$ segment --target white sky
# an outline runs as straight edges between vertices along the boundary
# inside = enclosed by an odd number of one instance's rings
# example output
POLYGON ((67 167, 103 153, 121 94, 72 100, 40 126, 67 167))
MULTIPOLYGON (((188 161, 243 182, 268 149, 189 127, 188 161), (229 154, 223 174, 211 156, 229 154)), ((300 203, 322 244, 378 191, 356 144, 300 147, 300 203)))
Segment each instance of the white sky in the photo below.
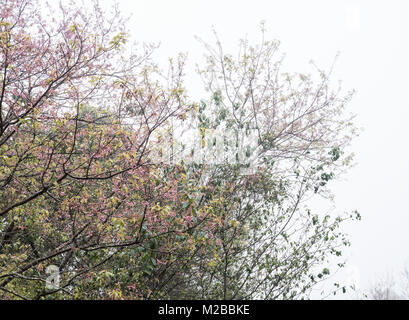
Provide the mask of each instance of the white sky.
MULTIPOLYGON (((295 71, 303 71, 309 68, 308 60, 313 59, 319 67, 328 67, 339 50, 341 54, 336 65, 335 79, 342 79, 344 89, 356 89, 357 93, 350 105, 351 110, 357 114, 357 124, 365 130, 353 145, 357 164, 346 177, 346 181, 336 183, 333 189, 336 196, 337 210, 344 211, 358 210, 364 216, 362 221, 346 228, 352 242, 349 258, 349 268, 341 275, 347 279, 352 273, 364 291, 369 283, 386 272, 399 273, 405 264, 409 265, 409 211, 406 201, 409 189, 409 173, 407 120, 409 116, 408 88, 409 62, 409 0, 374 1, 353 0, 254 0, 250 1, 234 0, 118 0, 123 15, 132 14, 129 27, 134 40, 144 42, 162 42, 157 57, 164 61, 169 56, 174 56, 179 52, 189 52, 190 67, 201 58, 204 49, 193 37, 197 35, 205 40, 212 41, 211 26, 215 27, 223 44, 229 51, 234 52, 239 38, 246 36, 253 43, 260 39, 259 24, 261 20, 266 20, 267 38, 281 40, 281 51, 287 54, 287 64, 295 71)), ((193 75, 188 80, 196 81, 193 75)))

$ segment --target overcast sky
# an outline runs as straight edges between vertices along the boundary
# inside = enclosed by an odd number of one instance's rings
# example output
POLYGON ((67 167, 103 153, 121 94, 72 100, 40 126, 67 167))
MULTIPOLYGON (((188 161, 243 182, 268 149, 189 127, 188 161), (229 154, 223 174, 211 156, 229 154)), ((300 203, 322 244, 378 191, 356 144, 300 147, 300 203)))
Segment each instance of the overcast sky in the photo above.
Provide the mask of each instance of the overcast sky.
MULTIPOLYGON (((356 125, 365 129, 352 145, 357 164, 346 176, 344 181, 334 184, 337 212, 357 210, 362 214, 362 221, 346 228, 352 242, 348 257, 349 267, 340 275, 346 279, 353 277, 363 291, 375 278, 386 273, 399 273, 406 263, 409 267, 409 211, 406 201, 409 196, 408 122, 409 114, 408 86, 409 64, 409 2, 405 0, 374 1, 353 0, 249 0, 118 0, 122 13, 132 15, 128 26, 134 40, 145 42, 162 42, 156 57, 163 60, 180 52, 189 52, 190 67, 202 57, 203 47, 194 39, 195 35, 212 42, 211 26, 214 26, 227 51, 234 52, 239 39, 247 35, 249 41, 254 43, 260 40, 259 23, 264 19, 266 23, 267 38, 281 40, 281 51, 287 54, 287 64, 294 71, 309 70, 309 60, 313 59, 319 67, 329 67, 338 51, 340 55, 336 65, 334 78, 342 80, 344 89, 357 89, 357 94, 348 107, 357 115, 356 125)), ((189 74, 188 78, 194 83, 195 77, 189 74)), ((200 82, 198 87, 187 86, 194 91, 200 87, 200 82)))

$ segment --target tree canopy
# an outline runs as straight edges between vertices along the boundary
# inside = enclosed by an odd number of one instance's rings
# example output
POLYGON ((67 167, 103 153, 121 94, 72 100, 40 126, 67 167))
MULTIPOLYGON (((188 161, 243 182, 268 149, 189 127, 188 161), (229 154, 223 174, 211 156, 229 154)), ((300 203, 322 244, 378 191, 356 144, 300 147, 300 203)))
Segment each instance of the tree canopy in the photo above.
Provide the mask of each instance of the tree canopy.
POLYGON ((73 3, 60 5, 58 14, 47 16, 38 1, 7 0, 0 9, 0 299, 285 299, 306 298, 314 285, 330 276, 329 256, 339 257, 349 242, 339 227, 346 220, 360 218, 358 213, 335 217, 313 212, 308 206, 309 198, 329 195, 328 184, 348 168, 352 156, 345 151, 356 132, 350 116, 343 109, 353 95, 331 85, 330 73, 316 68, 314 75, 283 72, 278 42, 264 40, 254 46, 242 40, 237 57, 226 53, 217 37, 214 45, 203 43, 208 62, 198 70, 209 96, 193 102, 183 81, 186 57, 182 55, 171 61, 167 72, 161 72, 151 57, 156 46, 145 45, 129 50, 123 19, 116 9, 110 16, 101 10, 96 0, 89 9, 73 3), (54 288, 46 288, 47 268, 50 264, 59 267, 59 284, 54 288))

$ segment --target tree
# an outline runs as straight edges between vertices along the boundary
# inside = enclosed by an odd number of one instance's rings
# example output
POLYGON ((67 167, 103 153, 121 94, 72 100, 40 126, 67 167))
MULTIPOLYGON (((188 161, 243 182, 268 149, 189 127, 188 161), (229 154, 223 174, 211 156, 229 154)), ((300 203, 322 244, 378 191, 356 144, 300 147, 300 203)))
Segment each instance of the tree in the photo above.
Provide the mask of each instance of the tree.
POLYGON ((409 300, 409 271, 406 267, 401 273, 397 286, 396 282, 396 278, 390 275, 385 276, 377 281, 370 289, 367 297, 372 300, 409 300))
MULTIPOLYGON (((339 90, 331 91, 329 84, 329 74, 318 69, 319 81, 314 83, 312 75, 280 73, 281 59, 275 58, 278 47, 276 42, 262 41, 261 45, 254 47, 243 41, 239 50, 240 54, 237 59, 225 53, 216 35, 216 48, 206 44, 208 65, 200 71, 211 99, 201 101, 191 116, 196 122, 197 139, 193 140, 198 148, 191 150, 186 145, 192 140, 190 130, 187 137, 181 136, 180 152, 190 151, 191 161, 204 172, 202 178, 210 192, 199 194, 194 202, 196 209, 204 205, 211 205, 217 223, 213 227, 212 237, 217 245, 211 248, 200 249, 197 245, 196 255, 191 258, 189 267, 173 286, 177 290, 176 297, 211 299, 280 299, 308 297, 308 291, 318 282, 328 277, 331 271, 325 263, 330 255, 341 257, 343 246, 349 246, 347 238, 337 229, 342 222, 349 219, 360 219, 359 213, 333 218, 312 213, 305 203, 306 199, 319 195, 328 196, 327 184, 340 174, 351 158, 344 154, 346 147, 355 133, 351 120, 342 110, 352 95, 341 96, 339 90)), ((336 284, 336 291, 346 288, 336 284)))
POLYGON ((125 34, 118 10, 108 17, 94 1, 92 10, 72 4, 60 7, 60 20, 41 17, 38 1, 10 0, 0 10, 0 90, 0 298, 59 299, 71 298, 94 299, 283 299, 308 297, 308 290, 331 274, 327 262, 329 255, 340 256, 348 241, 339 230, 340 223, 355 216, 334 217, 312 213, 305 201, 313 196, 329 196, 328 183, 348 167, 351 157, 345 150, 355 133, 351 120, 342 110, 352 95, 341 96, 340 90, 330 90, 329 74, 318 69, 318 80, 310 75, 280 73, 282 60, 275 58, 278 43, 265 41, 255 48, 243 40, 237 60, 225 53, 218 39, 215 47, 205 44, 208 54, 208 64, 200 72, 210 96, 198 103, 189 101, 183 83, 184 55, 171 62, 167 75, 160 72, 150 57, 154 46, 144 46, 140 55, 128 54, 125 34), (48 265, 57 265, 60 273, 60 285, 53 289, 45 288, 48 265))
POLYGON ((130 213, 131 197, 137 199, 138 192, 150 178, 150 163, 147 157, 149 140, 153 132, 169 118, 183 114, 186 108, 182 101, 180 77, 183 61, 173 68, 167 81, 162 84, 156 79, 159 75, 149 57, 154 47, 146 47, 140 55, 123 56, 122 48, 127 39, 117 10, 111 17, 104 15, 96 2, 91 9, 60 5, 61 20, 42 19, 40 5, 37 1, 13 0, 5 3, 0 10, 0 84, 0 232, 2 236, 0 246, 0 289, 6 297, 40 298, 53 292, 44 292, 44 278, 40 276, 47 264, 56 263, 67 276, 60 292, 81 276, 88 274, 115 254, 115 249, 141 242, 138 233, 125 238, 121 232, 113 232, 124 219, 140 231, 142 212, 130 213), (127 188, 135 185, 137 180, 140 184, 130 193, 127 188), (138 179, 128 184, 130 177, 138 179))

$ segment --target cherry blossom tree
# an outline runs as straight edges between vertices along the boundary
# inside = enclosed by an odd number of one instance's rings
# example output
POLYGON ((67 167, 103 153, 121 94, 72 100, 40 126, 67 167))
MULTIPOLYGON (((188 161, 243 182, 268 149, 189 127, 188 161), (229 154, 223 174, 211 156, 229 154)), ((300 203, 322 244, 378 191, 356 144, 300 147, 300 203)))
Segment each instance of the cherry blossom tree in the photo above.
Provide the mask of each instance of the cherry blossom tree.
POLYGON ((38 298, 51 293, 44 291, 43 270, 51 263, 57 264, 62 272, 68 272, 62 278, 64 283, 57 292, 69 292, 65 288, 74 280, 90 272, 116 254, 122 247, 139 244, 145 221, 152 223, 155 211, 148 206, 143 196, 155 170, 148 148, 150 138, 155 130, 170 118, 182 116, 187 109, 184 103, 182 81, 183 57, 177 60, 166 77, 162 77, 151 60, 152 46, 145 46, 136 53, 127 54, 124 48, 127 37, 118 10, 109 16, 102 12, 95 0, 91 8, 78 7, 74 2, 66 6, 61 4, 58 13, 52 11, 53 16, 61 16, 57 21, 39 13, 51 8, 41 8, 39 1, 13 0, 4 2, 0 10, 0 93, 0 289, 5 297, 38 298), (97 252, 96 257, 90 258, 93 252, 97 252))

